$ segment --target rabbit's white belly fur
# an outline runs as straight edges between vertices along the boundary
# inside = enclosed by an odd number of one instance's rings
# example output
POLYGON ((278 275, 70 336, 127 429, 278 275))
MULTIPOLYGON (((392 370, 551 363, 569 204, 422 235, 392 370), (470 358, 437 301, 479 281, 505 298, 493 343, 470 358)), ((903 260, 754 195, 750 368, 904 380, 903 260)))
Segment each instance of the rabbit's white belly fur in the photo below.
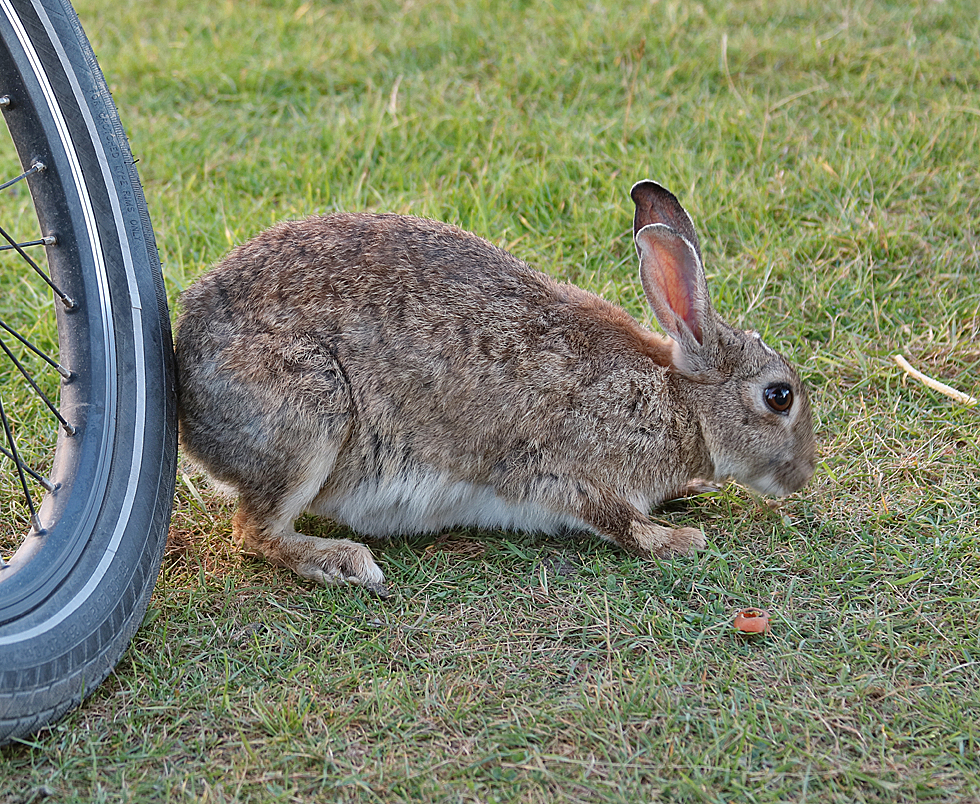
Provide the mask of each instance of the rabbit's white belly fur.
POLYGON ((422 469, 415 474, 400 476, 385 480, 365 480, 344 495, 313 501, 312 512, 344 523, 357 532, 377 537, 404 534, 433 532, 452 527, 473 526, 490 529, 500 529, 555 534, 569 528, 577 530, 592 530, 585 522, 573 516, 557 513, 535 503, 510 503, 504 500, 489 486, 451 479, 442 472, 422 469))

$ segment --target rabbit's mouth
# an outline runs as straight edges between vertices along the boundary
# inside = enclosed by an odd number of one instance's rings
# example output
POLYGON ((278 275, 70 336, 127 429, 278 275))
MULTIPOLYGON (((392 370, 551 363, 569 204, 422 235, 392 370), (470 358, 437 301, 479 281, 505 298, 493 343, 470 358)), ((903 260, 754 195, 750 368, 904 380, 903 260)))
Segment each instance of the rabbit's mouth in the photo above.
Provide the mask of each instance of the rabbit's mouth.
POLYGON ((812 461, 795 461, 782 463, 772 467, 770 471, 744 481, 755 490, 763 494, 776 497, 782 497, 794 493, 804 486, 812 477, 816 463, 812 461))
POLYGON ((804 486, 812 477, 815 466, 815 460, 781 460, 777 458, 771 459, 766 465, 749 467, 730 458, 719 461, 716 465, 716 482, 731 477, 761 494, 776 497, 783 497, 795 492, 804 486))
POLYGON ((783 497, 794 492, 797 488, 789 488, 782 482, 772 475, 766 475, 745 481, 752 489, 762 494, 775 497, 783 497))

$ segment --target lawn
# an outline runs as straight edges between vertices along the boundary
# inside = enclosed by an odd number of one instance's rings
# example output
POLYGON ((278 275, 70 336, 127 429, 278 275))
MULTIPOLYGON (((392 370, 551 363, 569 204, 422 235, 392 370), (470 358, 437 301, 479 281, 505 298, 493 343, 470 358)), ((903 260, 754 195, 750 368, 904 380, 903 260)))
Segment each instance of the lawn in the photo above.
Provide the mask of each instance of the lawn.
MULTIPOLYGON (((629 187, 650 177, 675 191, 698 225, 713 299, 721 314, 788 354, 812 389, 820 456, 813 481, 778 504, 737 486, 669 506, 657 516, 675 525, 704 528, 709 547, 697 556, 644 562, 599 542, 467 530, 372 545, 393 595, 382 601, 361 589, 321 589, 237 551, 229 540, 232 508, 192 468, 182 465, 168 551, 145 623, 114 673, 81 709, 29 743, 0 749, 0 801, 275 802, 321 801, 898 802, 980 801, 980 412, 906 377, 893 355, 966 393, 980 397, 980 23, 974 0, 757 0, 544 2, 480 0, 193 2, 189 0, 81 0, 75 5, 98 54, 139 162, 171 300, 231 247, 278 220, 338 209, 402 212, 450 221, 485 237, 543 270, 601 294, 656 329, 637 279, 629 187), (751 604, 773 612, 770 636, 742 638, 730 627, 734 611, 751 604)), ((332 524, 307 518, 299 529, 322 536, 332 524)))

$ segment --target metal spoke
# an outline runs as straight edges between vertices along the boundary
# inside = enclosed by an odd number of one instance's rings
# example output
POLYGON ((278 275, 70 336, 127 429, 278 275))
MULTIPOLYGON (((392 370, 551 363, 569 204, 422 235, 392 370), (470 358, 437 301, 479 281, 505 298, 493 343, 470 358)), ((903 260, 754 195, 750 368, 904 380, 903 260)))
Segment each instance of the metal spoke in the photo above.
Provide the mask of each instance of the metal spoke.
POLYGON ((56 244, 57 240, 55 236, 50 235, 39 239, 19 243, 15 246, 11 245, 0 245, 0 252, 5 251, 13 250, 18 247, 23 248, 45 245, 43 246, 50 246, 56 244))
MULTIPOLYGON (((53 491, 58 487, 50 479, 36 471, 24 463, 23 466, 24 470, 40 485, 47 491, 53 491)), ((9 460, 14 461, 14 455, 4 447, 0 446, 0 454, 8 458, 9 460)))
POLYGON ((50 357, 0 319, 0 328, 12 335, 25 346, 59 372, 64 379, 70 380, 73 376, 71 371, 50 357))
POLYGON ((47 396, 40 388, 28 372, 2 339, 0 339, 0 348, 17 368, 33 389, 46 405, 50 411, 58 420, 61 424, 67 435, 73 436, 78 430, 66 420, 47 396))
POLYGON ((45 170, 45 165, 39 161, 35 161, 29 169, 20 175, 0 185, 0 191, 9 187, 16 183, 25 179, 32 174, 45 170))
MULTIPOLYGON (((51 480, 24 463, 18 451, 11 424, 0 400, 0 415, 7 447, 0 446, 0 454, 11 461, 16 467, 33 531, 38 534, 43 532, 34 499, 27 482, 28 475, 50 493, 55 487, 51 480)), ((24 249, 55 246, 58 238, 50 235, 42 235, 30 240, 17 241, 0 226, 0 252, 15 251, 51 289, 67 310, 76 307, 75 301, 59 288, 52 279, 24 249)), ((55 405, 40 388, 25 367, 0 337, 0 349, 17 368, 33 390, 56 418, 69 436, 73 435, 78 431, 61 414, 55 405)), ((21 344, 54 368, 66 381, 72 378, 71 371, 49 356, 1 319, 0 329, 14 337, 21 344)), ((0 192, 46 169, 41 160, 35 160, 30 167, 18 176, 0 183, 0 192)), ((0 96, 0 109, 11 103, 8 95, 0 96)), ((8 564, 0 555, 0 569, 8 564)))
MULTIPOLYGON (((42 531, 36 504, 28 484, 28 476, 50 493, 55 487, 52 481, 26 464, 19 454, 11 425, 0 399, 0 415, 7 447, 0 446, 0 454, 11 461, 16 467, 33 531, 39 535, 42 531)), ((0 226, 0 252, 15 251, 51 289, 68 310, 76 306, 75 302, 55 284, 51 278, 25 250, 29 248, 54 246, 58 239, 50 235, 24 241, 17 241, 0 226)), ((68 435, 74 435, 77 430, 66 420, 1 337, 0 349, 17 368, 33 390, 57 419, 68 435)), ((72 378, 71 371, 49 356, 1 319, 0 328, 56 370, 67 380, 72 378)), ((26 179, 30 176, 45 170, 45 165, 37 159, 29 169, 13 179, 0 183, 0 191, 26 179)), ((0 96, 0 107, 9 104, 9 98, 0 96)), ((7 563, 0 556, 0 568, 7 563)))
POLYGON ((16 449, 16 445, 10 425, 2 404, 2 399, 0 399, 0 417, 12 458, 17 470, 29 511, 30 520, 34 532, 38 534, 43 533, 35 505, 28 486, 25 474, 25 468, 16 449))
POLYGON ((48 285, 63 303, 67 309, 72 309, 77 305, 70 297, 58 288, 52 280, 10 235, 0 226, 0 234, 8 243, 48 285))

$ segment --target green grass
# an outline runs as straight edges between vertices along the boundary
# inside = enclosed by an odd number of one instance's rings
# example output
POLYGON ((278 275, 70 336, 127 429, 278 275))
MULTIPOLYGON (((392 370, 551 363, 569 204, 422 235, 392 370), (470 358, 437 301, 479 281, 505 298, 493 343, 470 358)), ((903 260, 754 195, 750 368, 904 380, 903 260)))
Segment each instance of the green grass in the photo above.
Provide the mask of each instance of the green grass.
POLYGON ((184 0, 84 1, 77 6, 113 90, 141 170, 173 304, 181 290, 229 248, 277 220, 333 209, 388 210, 436 217, 478 232, 546 271, 597 291, 649 322, 636 279, 628 189, 637 178, 653 177, 676 191, 700 229, 714 302, 730 321, 757 329, 795 360, 813 389, 821 458, 814 482, 776 508, 739 487, 672 507, 661 515, 675 524, 704 527, 710 547, 698 557, 645 563, 598 543, 466 531, 374 546, 395 596, 382 602, 359 590, 319 589, 235 551, 229 540, 231 511, 194 476, 180 480, 171 541, 148 617, 118 669, 83 708, 29 744, 0 750, 0 802, 55 801, 417 801, 928 802, 980 800, 980 458, 977 413, 905 378, 890 356, 901 351, 924 372, 980 396, 980 23, 973 0, 674 2, 214 2, 206 7, 184 0), (748 604, 773 610, 773 635, 750 641, 731 632, 731 613, 748 604))

